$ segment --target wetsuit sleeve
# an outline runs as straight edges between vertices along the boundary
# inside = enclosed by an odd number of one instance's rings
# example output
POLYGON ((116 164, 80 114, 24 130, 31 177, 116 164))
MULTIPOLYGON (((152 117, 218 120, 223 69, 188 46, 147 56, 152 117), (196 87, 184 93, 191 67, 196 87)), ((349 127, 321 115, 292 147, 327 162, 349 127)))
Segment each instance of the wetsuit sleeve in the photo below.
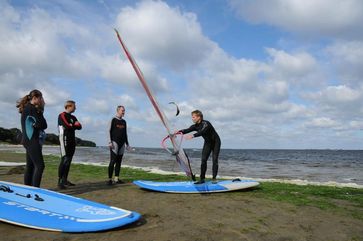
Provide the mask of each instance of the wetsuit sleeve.
POLYGON ((125 141, 126 145, 129 146, 128 138, 127 131, 127 124, 125 120, 125 138, 126 136, 125 141))
POLYGON ((35 108, 32 108, 30 116, 31 114, 36 120, 36 121, 33 125, 33 127, 40 130, 43 130, 47 129, 47 123, 43 115, 43 112, 42 112, 38 110, 34 107, 35 108))
POLYGON ((67 120, 66 114, 67 113, 63 112, 60 114, 59 115, 58 121, 59 125, 63 126, 63 128, 68 129, 73 129, 73 127, 69 121, 70 120, 67 120))
POLYGON ((190 128, 180 130, 179 132, 183 133, 184 134, 191 133, 189 132, 196 131, 196 129, 195 125, 193 125, 189 127, 190 128))
POLYGON ((112 134, 112 130, 113 122, 113 117, 109 123, 108 131, 109 135, 107 136, 109 137, 108 140, 110 144, 112 141, 112 136, 111 138, 112 134))
POLYGON ((73 125, 74 129, 79 130, 83 129, 82 128, 82 125, 81 124, 74 115, 73 117, 72 115, 73 121, 73 123, 76 123, 73 125))
POLYGON ((193 134, 194 137, 198 137, 204 135, 211 127, 210 123, 209 125, 208 122, 204 121, 202 123, 202 127, 197 133, 193 134))

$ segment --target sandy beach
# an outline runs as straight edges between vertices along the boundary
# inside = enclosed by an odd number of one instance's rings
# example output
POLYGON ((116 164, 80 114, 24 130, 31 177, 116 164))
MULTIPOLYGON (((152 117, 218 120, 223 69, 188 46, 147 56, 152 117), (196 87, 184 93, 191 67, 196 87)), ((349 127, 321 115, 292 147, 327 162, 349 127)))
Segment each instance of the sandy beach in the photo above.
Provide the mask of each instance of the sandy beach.
MULTIPOLYGON (((130 183, 107 186, 104 180, 78 180, 74 176, 72 180, 77 180, 77 185, 61 192, 114 206, 139 212, 142 216, 141 220, 134 224, 119 229, 102 232, 77 234, 42 231, 22 227, 0 222, 0 232, 7 235, 1 235, 0 240, 12 241, 49 240, 65 241, 86 240, 129 240, 147 241, 158 240, 162 241, 173 240, 213 241, 228 240, 333 240, 341 241, 348 240, 363 240, 363 221, 361 217, 357 218, 337 212, 310 206, 298 205, 267 199, 260 195, 256 195, 256 190, 251 190, 227 193, 211 194, 169 194, 145 191, 130 183)), ((59 191, 55 188, 56 178, 46 172, 41 187, 59 191)), ((1 180, 22 183, 23 174, 17 173, 0 175, 1 180)), ((336 200, 337 204, 341 207, 355 211, 362 214, 362 208, 341 200, 336 200)))

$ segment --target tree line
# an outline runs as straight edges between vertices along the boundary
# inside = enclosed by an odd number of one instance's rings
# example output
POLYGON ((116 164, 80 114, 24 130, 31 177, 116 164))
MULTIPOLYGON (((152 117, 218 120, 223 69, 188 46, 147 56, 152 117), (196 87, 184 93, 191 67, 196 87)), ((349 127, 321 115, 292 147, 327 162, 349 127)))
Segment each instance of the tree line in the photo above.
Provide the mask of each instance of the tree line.
MULTIPOLYGON (((14 128, 8 129, 0 127, 0 142, 2 142, 10 144, 21 144, 21 136, 22 134, 20 129, 14 128)), ((58 145, 60 144, 59 137, 58 135, 51 133, 47 133, 46 138, 44 144, 47 145, 58 145)), ((96 143, 92 142, 93 141, 83 140, 81 139, 76 137, 77 146, 81 146, 96 147, 96 143)))

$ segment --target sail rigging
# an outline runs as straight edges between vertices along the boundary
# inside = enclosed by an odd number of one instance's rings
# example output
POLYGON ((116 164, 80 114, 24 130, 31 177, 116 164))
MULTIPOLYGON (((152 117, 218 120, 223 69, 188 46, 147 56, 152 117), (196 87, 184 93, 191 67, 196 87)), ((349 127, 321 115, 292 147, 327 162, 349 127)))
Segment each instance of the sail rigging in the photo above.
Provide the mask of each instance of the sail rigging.
POLYGON ((146 93, 161 121, 166 129, 171 142, 176 160, 179 165, 183 170, 187 176, 195 180, 195 176, 194 176, 190 165, 190 161, 188 157, 181 146, 180 147, 177 143, 176 135, 172 132, 168 121, 165 115, 159 105, 156 99, 148 85, 141 70, 132 56, 130 52, 127 48, 118 31, 115 29, 116 34, 119 41, 122 47, 138 78, 146 93))

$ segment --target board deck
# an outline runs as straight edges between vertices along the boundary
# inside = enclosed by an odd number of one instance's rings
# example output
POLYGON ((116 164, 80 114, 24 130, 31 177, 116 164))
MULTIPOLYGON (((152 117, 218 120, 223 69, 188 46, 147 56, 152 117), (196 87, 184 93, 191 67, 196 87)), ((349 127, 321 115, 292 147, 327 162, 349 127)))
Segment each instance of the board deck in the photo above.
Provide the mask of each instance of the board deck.
POLYGON ((140 187, 144 189, 161 192, 176 193, 205 193, 224 192, 240 190, 249 188, 254 187, 259 185, 258 181, 248 180, 244 180, 237 179, 233 180, 218 181, 217 183, 212 183, 210 180, 202 184, 193 184, 195 183, 190 181, 176 182, 159 182, 140 180, 134 181, 133 183, 140 187))
POLYGON ((51 231, 70 232, 92 232, 111 229, 132 223, 138 220, 142 216, 136 212, 126 210, 98 203, 52 191, 45 189, 22 185, 8 182, 0 181, 0 220, 6 222, 13 224, 31 228, 51 231))
POLYGON ((27 163, 12 162, 6 162, 0 161, 0 167, 12 167, 25 166, 26 164, 27 163))

